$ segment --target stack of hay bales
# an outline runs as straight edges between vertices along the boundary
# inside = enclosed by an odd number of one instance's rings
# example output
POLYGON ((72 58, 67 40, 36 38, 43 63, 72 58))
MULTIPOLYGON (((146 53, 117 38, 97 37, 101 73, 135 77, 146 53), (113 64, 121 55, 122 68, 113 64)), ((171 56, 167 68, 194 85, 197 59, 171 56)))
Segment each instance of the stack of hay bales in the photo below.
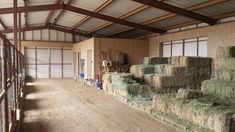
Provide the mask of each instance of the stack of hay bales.
POLYGON ((138 83, 134 80, 133 75, 129 73, 106 73, 103 77, 103 88, 105 92, 111 94, 115 96, 123 96, 125 97, 130 96, 141 95, 145 93, 147 93, 151 91, 151 88, 147 85, 142 85, 138 83))
POLYGON ((143 61, 143 65, 149 65, 164 64, 168 64, 169 58, 165 57, 144 57, 143 61))
POLYGON ((216 78, 212 80, 208 80, 202 83, 202 91, 206 94, 217 96, 223 99, 224 98, 233 98, 235 99, 235 57, 235 47, 218 47, 216 50, 216 78))
POLYGON ((169 92, 175 92, 180 88, 187 88, 196 89, 200 88, 202 82, 205 80, 210 78, 211 70, 211 62, 212 62, 210 58, 196 57, 174 56, 176 57, 173 57, 169 58, 169 64, 159 64, 155 65, 155 69, 154 73, 144 74, 144 78, 146 83, 152 87, 153 87, 155 91, 162 93, 169 92))
MULTIPOLYGON (((207 80, 203 82, 201 87, 201 91, 192 90, 184 89, 179 89, 178 93, 166 94, 159 94, 154 96, 152 110, 154 112, 160 112, 164 114, 177 116, 177 118, 185 120, 188 122, 192 122, 200 127, 203 127, 212 130, 216 132, 228 132, 232 131, 232 120, 235 114, 235 82, 234 78, 235 62, 234 57, 235 59, 235 47, 221 47, 217 48, 216 61, 216 79, 207 80)), ((181 62, 173 59, 177 64, 181 62)))
MULTIPOLYGON (((209 101, 205 98, 194 99, 190 99, 192 96, 187 99, 187 97, 181 95, 171 94, 161 94, 154 96, 153 103, 153 112, 158 111, 156 112, 161 112, 165 114, 170 115, 172 114, 177 116, 178 118, 183 119, 198 125, 199 129, 201 127, 206 128, 212 130, 216 132, 230 132, 231 122, 232 116, 235 112, 235 106, 233 105, 227 105, 214 103, 209 101), (176 98, 176 96, 180 96, 182 98, 176 98)), ((200 96, 200 93, 196 92, 197 93, 192 93, 190 94, 195 94, 200 96)))

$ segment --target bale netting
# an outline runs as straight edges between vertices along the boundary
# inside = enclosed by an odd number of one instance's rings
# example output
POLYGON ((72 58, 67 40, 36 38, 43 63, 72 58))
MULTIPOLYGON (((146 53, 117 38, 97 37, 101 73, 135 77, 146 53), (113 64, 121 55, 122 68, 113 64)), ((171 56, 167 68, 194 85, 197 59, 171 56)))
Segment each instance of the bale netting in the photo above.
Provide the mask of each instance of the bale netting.
POLYGON ((202 97, 202 92, 198 90, 186 89, 179 89, 177 95, 176 93, 176 98, 181 99, 190 99, 202 97))
POLYGON ((150 74, 155 72, 155 68, 154 65, 132 65, 130 69, 130 73, 132 73, 133 74, 135 78, 144 78, 144 74, 150 74))
POLYGON ((222 58, 226 58, 235 57, 235 46, 227 46, 225 47, 217 47, 216 50, 216 57, 217 59, 222 58))
POLYGON ((202 83, 202 87, 201 87, 203 94, 205 94, 217 97, 223 99, 230 98, 234 98, 235 100, 235 81, 231 81, 221 80, 214 79, 212 80, 207 80, 202 83))
POLYGON ((230 105, 217 104, 209 101, 204 98, 196 99, 177 99, 174 94, 160 94, 153 97, 153 106, 152 111, 157 111, 165 113, 177 115, 176 116, 181 119, 187 120, 196 124, 200 127, 202 127, 210 129, 216 132, 228 132, 230 128, 232 115, 235 113, 235 106, 230 105))
POLYGON ((235 81, 235 70, 229 69, 218 69, 216 72, 216 79, 224 80, 231 81, 235 81))
POLYGON ((165 57, 144 57, 143 62, 144 65, 149 65, 164 64, 168 64, 168 62, 169 58, 165 57))
POLYGON ((235 58, 223 58, 221 59, 217 59, 216 62, 216 69, 231 69, 235 70, 235 58))

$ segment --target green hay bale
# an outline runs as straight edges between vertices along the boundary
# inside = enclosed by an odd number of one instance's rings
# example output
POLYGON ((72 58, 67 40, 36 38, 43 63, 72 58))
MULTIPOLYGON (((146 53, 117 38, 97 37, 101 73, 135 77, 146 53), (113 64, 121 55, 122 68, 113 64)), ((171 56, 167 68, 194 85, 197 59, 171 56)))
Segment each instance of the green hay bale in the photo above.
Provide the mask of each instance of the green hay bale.
POLYGON ((202 57, 198 57, 198 66, 200 67, 204 67, 208 68, 209 67, 210 68, 212 64, 212 59, 210 58, 202 57))
POLYGON ((133 74, 135 78, 143 78, 144 76, 144 74, 148 74, 156 72, 155 71, 155 67, 152 65, 132 65, 130 69, 130 73, 132 73, 133 74))
POLYGON ((146 82, 149 86, 153 87, 153 76, 156 74, 145 74, 144 77, 145 84, 146 82))
POLYGON ((230 121, 232 116, 235 111, 235 106, 231 105, 218 104, 210 101, 205 98, 195 99, 179 99, 175 98, 175 94, 164 94, 162 95, 158 95, 154 96, 153 101, 153 111, 158 111, 169 114, 173 114, 177 116, 178 118, 190 121, 198 125, 198 126, 208 128, 216 132, 224 132, 229 131, 229 128, 231 123, 230 121))
POLYGON ((159 64, 155 65, 155 73, 160 74, 165 74, 165 67, 168 65, 166 64, 159 64))
POLYGON ((222 59, 217 59, 216 62, 216 69, 230 69, 235 70, 235 58, 224 58, 222 59))
POLYGON ((176 93, 176 98, 181 99, 190 99, 202 97, 202 92, 197 90, 187 89, 179 89, 177 95, 176 93))
POLYGON ((131 80, 133 79, 133 74, 125 73, 113 73, 111 76, 111 82, 114 83, 127 82, 127 83, 131 80))
POLYGON ((202 87, 201 88, 203 93, 206 94, 213 96, 215 96, 222 99, 225 98, 225 99, 228 98, 235 98, 235 81, 218 80, 214 79, 215 80, 207 80, 202 83, 202 87))
POLYGON ((171 64, 176 65, 180 65, 180 60, 181 56, 173 56, 172 58, 171 56, 170 63, 171 64))
POLYGON ((154 87, 159 88, 170 87, 174 85, 175 85, 175 76, 169 75, 154 75, 153 78, 153 83, 154 87))
POLYGON ((216 78, 221 80, 234 81, 235 81, 235 70, 227 69, 218 69, 216 72, 216 78))
POLYGON ((222 58, 224 58, 235 57, 235 47, 233 46, 229 46, 225 47, 217 47, 216 50, 216 57, 217 59, 222 58))
POLYGON ((102 81, 105 82, 111 83, 111 77, 112 73, 105 73, 102 77, 102 81))
POLYGON ((166 65, 164 69, 165 69, 165 73, 168 75, 182 76, 186 76, 187 68, 186 66, 180 66, 170 65, 166 65))
POLYGON ((170 58, 162 57, 144 57, 143 62, 144 65, 149 65, 164 64, 168 64, 168 59, 170 58))

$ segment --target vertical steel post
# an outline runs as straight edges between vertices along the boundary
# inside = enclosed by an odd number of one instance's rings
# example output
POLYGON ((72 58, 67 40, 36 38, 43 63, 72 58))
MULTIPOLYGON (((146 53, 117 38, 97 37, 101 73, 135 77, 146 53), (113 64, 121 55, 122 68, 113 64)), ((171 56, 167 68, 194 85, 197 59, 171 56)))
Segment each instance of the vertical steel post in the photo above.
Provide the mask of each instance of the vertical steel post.
POLYGON ((2 104, 3 110, 2 116, 3 118, 3 132, 9 132, 9 126, 8 111, 8 104, 7 89, 7 49, 6 51, 7 46, 6 42, 6 38, 4 38, 2 45, 2 53, 1 51, 2 55, 2 86, 3 90, 7 93, 6 94, 4 98, 2 103, 3 105, 2 104))

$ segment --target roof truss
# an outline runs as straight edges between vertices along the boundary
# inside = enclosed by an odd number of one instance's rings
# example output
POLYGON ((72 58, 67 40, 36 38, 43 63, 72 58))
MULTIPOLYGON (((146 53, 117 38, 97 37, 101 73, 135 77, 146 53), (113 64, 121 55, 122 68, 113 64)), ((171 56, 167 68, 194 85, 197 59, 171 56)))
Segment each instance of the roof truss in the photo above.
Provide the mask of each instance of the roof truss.
POLYGON ((204 22, 212 25, 217 23, 217 20, 200 14, 189 11, 175 6, 171 5, 161 2, 154 0, 131 0, 142 4, 143 4, 154 7, 160 9, 173 13, 184 16, 190 18, 204 22))
MULTIPOLYGON (((31 12, 42 11, 51 10, 62 9, 70 11, 81 14, 97 18, 112 22, 128 26, 136 28, 153 32, 158 33, 165 33, 166 31, 164 30, 139 24, 132 22, 131 22, 117 18, 109 16, 94 12, 83 9, 69 5, 61 4, 52 4, 48 5, 42 5, 36 6, 18 7, 17 10, 19 12, 31 12)), ((0 14, 6 14, 13 13, 13 9, 11 8, 3 8, 1 9, 0 10, 0 14)))

